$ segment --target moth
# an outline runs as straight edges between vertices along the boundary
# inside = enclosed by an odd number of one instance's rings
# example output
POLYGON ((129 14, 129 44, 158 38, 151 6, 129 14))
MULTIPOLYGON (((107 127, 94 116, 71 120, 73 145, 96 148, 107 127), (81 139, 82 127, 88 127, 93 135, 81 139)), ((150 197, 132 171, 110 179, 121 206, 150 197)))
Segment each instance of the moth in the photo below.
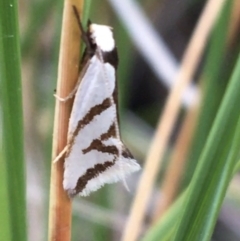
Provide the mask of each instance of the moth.
POLYGON ((116 72, 118 64, 118 56, 113 35, 112 28, 108 26, 93 24, 89 22, 87 32, 84 31, 76 8, 73 7, 76 16, 81 30, 82 38, 86 44, 86 48, 83 57, 83 66, 79 76, 78 83, 72 93, 66 98, 56 97, 61 101, 65 101, 74 95, 74 100, 69 122, 67 145, 55 160, 55 161, 65 154, 63 187, 71 198, 76 195, 86 196, 95 191, 107 183, 113 183, 120 180, 125 181, 125 177, 131 173, 139 170, 140 166, 133 157, 130 152, 124 145, 120 137, 118 111, 116 72))

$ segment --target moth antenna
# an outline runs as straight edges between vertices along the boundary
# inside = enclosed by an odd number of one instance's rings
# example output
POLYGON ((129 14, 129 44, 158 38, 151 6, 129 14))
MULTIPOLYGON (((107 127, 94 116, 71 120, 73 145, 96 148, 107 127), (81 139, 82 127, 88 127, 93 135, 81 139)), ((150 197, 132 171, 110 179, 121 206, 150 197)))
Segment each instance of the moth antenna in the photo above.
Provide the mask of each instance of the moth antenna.
POLYGON ((91 49, 90 42, 87 34, 84 30, 81 20, 80 15, 75 5, 71 6, 73 7, 73 10, 77 20, 81 33, 81 37, 85 43, 87 47, 87 49, 91 49))

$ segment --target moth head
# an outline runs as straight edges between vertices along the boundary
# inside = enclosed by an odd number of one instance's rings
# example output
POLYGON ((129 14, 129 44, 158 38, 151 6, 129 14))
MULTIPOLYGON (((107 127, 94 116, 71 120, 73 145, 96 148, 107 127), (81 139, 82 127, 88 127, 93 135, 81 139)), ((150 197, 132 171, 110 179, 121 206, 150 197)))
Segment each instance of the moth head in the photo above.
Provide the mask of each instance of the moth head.
POLYGON ((112 51, 115 47, 115 42, 113 36, 112 28, 110 26, 94 24, 90 24, 89 27, 90 37, 94 44, 96 44, 102 51, 107 52, 112 51))

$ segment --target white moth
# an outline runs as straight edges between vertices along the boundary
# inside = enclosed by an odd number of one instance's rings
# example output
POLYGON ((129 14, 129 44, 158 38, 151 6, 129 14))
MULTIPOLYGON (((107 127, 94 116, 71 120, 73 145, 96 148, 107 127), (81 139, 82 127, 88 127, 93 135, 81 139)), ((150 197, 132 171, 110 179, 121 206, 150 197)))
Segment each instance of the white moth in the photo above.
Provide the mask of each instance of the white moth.
MULTIPOLYGON (((82 37, 87 46, 83 59, 84 65, 80 74, 79 83, 70 95, 66 99, 57 98, 64 101, 75 95, 72 111, 70 116, 68 132, 68 140, 67 145, 55 160, 56 161, 65 153, 65 165, 63 186, 71 197, 77 195, 86 196, 100 188, 106 183, 113 183, 120 180, 125 181, 125 176, 140 169, 139 165, 133 158, 131 154, 121 141, 119 130, 117 107, 117 97, 116 70, 118 62, 116 47, 111 27, 102 25, 93 24, 89 24, 87 32, 84 32, 78 17, 82 33, 82 37)), ((77 10, 74 8, 75 14, 77 10)))

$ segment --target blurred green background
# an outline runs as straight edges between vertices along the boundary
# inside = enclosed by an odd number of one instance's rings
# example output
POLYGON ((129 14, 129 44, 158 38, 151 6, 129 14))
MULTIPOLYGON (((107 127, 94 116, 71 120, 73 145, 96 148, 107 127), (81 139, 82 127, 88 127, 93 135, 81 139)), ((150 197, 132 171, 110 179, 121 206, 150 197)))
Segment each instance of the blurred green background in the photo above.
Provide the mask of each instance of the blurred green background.
MULTIPOLYGON (((194 85, 192 99, 185 96, 177 123, 172 131, 172 136, 164 160, 164 165, 158 176, 146 215, 140 239, 145 236, 146 240, 199 240, 232 241, 240 240, 240 208, 239 143, 238 139, 240 107, 238 72, 240 67, 237 61, 239 54, 240 6, 239 1, 227 0, 208 42, 193 81, 194 85), (183 218, 189 218, 185 226, 179 223, 179 227, 188 229, 190 236, 180 239, 181 233, 176 227, 174 234, 179 235, 179 239, 171 233, 171 228, 163 225, 165 219, 154 228, 150 229, 155 204, 161 197, 161 184, 164 180, 169 161, 186 115, 197 96, 196 88, 202 95, 194 136, 190 144, 179 186, 176 191, 176 199, 189 184, 193 185, 199 182, 199 203, 185 207, 194 210, 198 206, 200 211, 192 214, 182 214, 183 218), (196 177, 201 175, 200 167, 195 171, 198 163, 202 161, 202 170, 207 161, 202 152, 208 153, 209 165, 206 169, 205 178, 202 182, 196 177), (208 213, 211 224, 196 231, 191 225, 197 217, 196 226, 201 226, 200 222, 206 223, 208 213), (206 239, 193 236, 207 229, 210 236, 206 239), (222 209, 217 215, 218 208, 211 208, 212 203, 222 209), (208 206, 209 210, 201 211, 203 205, 208 206)), ((5 1, 0 4, 0 130, 0 240, 25 240, 27 235, 29 240, 40 241, 47 240, 49 191, 53 120, 55 100, 53 96, 56 85, 59 48, 63 5, 63 1, 24 1, 5 1), (13 39, 5 39, 9 35, 14 35, 13 39), (9 8, 12 3, 14 11, 9 8)), ((182 57, 206 1, 199 0, 125 1, 136 3, 132 5, 121 3, 121 8, 110 1, 89 1, 84 17, 96 23, 109 25, 113 27, 120 60, 117 77, 118 77, 121 133, 124 141, 143 168, 149 145, 169 92, 169 86, 181 62, 182 57), (143 23, 133 14, 140 7, 143 23), (155 43, 167 49, 162 55, 155 47, 155 43), (150 36, 145 31, 145 27, 154 35, 150 36), (138 39, 142 41, 144 45, 139 44, 138 39)), ((129 212, 139 178, 141 173, 136 173, 126 180, 132 192, 127 192, 122 183, 107 185, 87 198, 75 198, 73 208, 72 240, 96 241, 111 240, 120 240, 129 212)), ((191 202, 190 187, 187 194, 191 202)), ((170 225, 172 219, 169 214, 170 225)))

